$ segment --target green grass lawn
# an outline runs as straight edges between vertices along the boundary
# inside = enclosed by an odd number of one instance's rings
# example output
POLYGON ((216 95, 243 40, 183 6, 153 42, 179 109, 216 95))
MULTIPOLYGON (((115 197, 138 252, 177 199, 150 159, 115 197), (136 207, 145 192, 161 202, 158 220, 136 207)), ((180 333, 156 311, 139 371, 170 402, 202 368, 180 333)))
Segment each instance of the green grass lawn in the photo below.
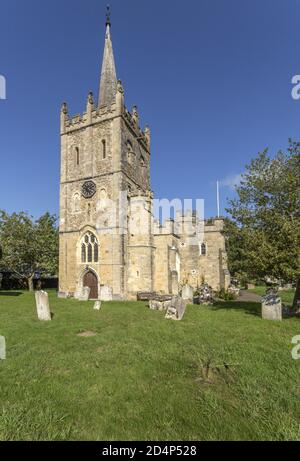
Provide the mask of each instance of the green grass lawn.
POLYGON ((286 319, 280 323, 260 320, 259 304, 230 302, 217 304, 214 308, 189 306, 182 322, 166 321, 163 313, 149 310, 143 302, 106 302, 100 312, 93 311, 93 304, 57 298, 54 292, 50 293, 51 309, 54 315, 52 322, 41 323, 36 318, 34 295, 26 292, 0 294, 0 334, 7 338, 7 360, 0 362, 0 440, 7 440, 220 440, 279 440, 300 439, 300 362, 291 358, 291 340, 294 335, 300 335, 300 320, 296 318, 286 319), (91 337, 79 337, 78 333, 91 331, 97 334, 91 337))
MULTIPOLYGON (((291 290, 283 290, 278 292, 279 295, 282 300, 282 302, 286 304, 291 306, 293 302, 295 291, 294 289, 289 289, 291 290)), ((253 289, 247 290, 250 292, 255 293, 261 296, 263 296, 266 294, 267 288, 266 286, 257 286, 253 289)))

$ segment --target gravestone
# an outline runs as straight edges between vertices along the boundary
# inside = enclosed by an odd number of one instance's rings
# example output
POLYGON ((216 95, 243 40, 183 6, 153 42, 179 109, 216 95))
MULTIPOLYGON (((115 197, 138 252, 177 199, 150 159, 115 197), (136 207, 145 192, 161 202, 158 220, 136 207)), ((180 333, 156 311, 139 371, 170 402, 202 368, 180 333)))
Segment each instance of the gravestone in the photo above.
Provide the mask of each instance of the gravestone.
POLYGON ((194 288, 187 284, 183 286, 182 291, 182 299, 187 300, 192 302, 194 293, 194 288))
POLYGON ((156 298, 156 293, 152 292, 138 292, 137 295, 137 300, 140 301, 148 301, 152 300, 156 298))
POLYGON ((103 301, 112 301, 113 298, 112 293, 112 288, 108 286, 104 285, 103 284, 100 288, 100 300, 103 301))
POLYGON ((77 299, 77 301, 82 294, 82 289, 77 289, 74 294, 74 299, 77 299))
POLYGON ((169 300, 164 301, 158 300, 150 300, 149 303, 149 308, 152 310, 165 311, 170 307, 171 303, 171 301, 169 300))
POLYGON ((178 320, 182 320, 183 317, 185 312, 187 303, 186 300, 185 300, 178 296, 177 296, 172 298, 172 300, 168 303, 170 303, 168 309, 167 307, 167 312, 165 318, 167 319, 178 320))
POLYGON ((67 299, 68 297, 68 292, 58 292, 58 298, 67 299))
POLYGON ((5 360, 6 358, 6 342, 4 337, 2 336, 0 336, 0 360, 5 360))
POLYGON ((91 291, 90 287, 83 287, 80 293, 79 294, 77 299, 80 301, 87 301, 89 300, 90 292, 91 291))
POLYGON ((94 308, 92 309, 97 310, 99 311, 101 308, 101 301, 96 301, 94 305, 94 308))
POLYGON ((280 296, 279 298, 276 291, 271 289, 268 292, 262 299, 262 318, 268 320, 281 321, 282 319, 282 304, 280 296))
POLYGON ((37 311, 38 319, 42 321, 51 321, 51 314, 49 304, 48 293, 47 293, 43 291, 36 291, 35 294, 36 305, 37 311))

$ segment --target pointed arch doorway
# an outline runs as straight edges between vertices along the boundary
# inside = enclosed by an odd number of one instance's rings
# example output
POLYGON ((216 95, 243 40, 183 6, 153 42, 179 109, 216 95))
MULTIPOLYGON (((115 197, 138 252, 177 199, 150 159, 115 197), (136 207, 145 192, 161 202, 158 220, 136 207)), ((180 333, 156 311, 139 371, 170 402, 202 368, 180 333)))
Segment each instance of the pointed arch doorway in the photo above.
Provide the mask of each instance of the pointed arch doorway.
POLYGON ((83 286, 85 287, 89 287, 90 289, 90 294, 89 299, 98 299, 98 282, 97 277, 94 272, 90 271, 89 271, 84 275, 83 280, 83 286))

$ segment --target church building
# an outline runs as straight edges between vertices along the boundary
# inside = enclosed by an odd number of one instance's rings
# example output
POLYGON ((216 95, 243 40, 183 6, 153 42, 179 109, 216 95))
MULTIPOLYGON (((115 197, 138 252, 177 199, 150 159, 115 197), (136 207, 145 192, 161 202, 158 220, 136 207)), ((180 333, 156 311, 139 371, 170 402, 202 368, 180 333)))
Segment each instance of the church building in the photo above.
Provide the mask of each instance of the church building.
POLYGON ((153 195, 150 184, 150 168, 151 136, 149 127, 140 128, 138 110, 136 106, 130 111, 125 108, 124 91, 121 81, 117 79, 111 36, 111 22, 108 14, 106 25, 105 42, 98 100, 94 100, 92 92, 87 97, 86 112, 70 117, 66 102, 61 107, 61 160, 60 207, 59 288, 61 295, 77 297, 84 287, 90 287, 90 299, 137 299, 137 292, 155 292, 159 294, 178 294, 182 285, 189 282, 195 289, 205 280, 215 290, 228 287, 230 280, 227 263, 222 219, 202 221, 191 211, 185 215, 177 213, 176 217, 161 224, 153 218, 153 195), (202 228, 199 238, 196 231, 192 234, 186 230, 202 228))

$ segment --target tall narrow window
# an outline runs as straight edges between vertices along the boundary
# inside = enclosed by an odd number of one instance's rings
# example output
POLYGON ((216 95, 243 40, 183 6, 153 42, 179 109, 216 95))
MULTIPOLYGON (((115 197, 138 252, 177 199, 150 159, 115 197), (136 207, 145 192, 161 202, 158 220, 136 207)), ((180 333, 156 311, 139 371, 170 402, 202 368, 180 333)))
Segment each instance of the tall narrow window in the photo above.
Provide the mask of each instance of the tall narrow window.
POLYGON ((82 243, 81 250, 81 259, 82 263, 85 263, 86 261, 86 247, 85 243, 82 243))
POLYGON ((77 147, 75 147, 75 151, 76 163, 77 167, 80 163, 80 155, 79 148, 77 147))
POLYGON ((94 263, 92 262, 98 263, 99 261, 99 248, 98 241, 95 235, 90 232, 89 232, 84 235, 84 236, 81 242, 81 262, 84 263, 88 262, 89 263, 94 263))
POLYGON ((206 256, 207 252, 207 248, 205 243, 202 243, 201 246, 201 254, 202 256, 206 256))
POLYGON ((98 252, 99 254, 98 249, 98 245, 96 242, 94 245, 94 262, 98 263, 99 257, 98 252))
POLYGON ((106 159, 106 141, 104 140, 102 140, 102 158, 105 159, 106 159))
POLYGON ((88 262, 93 262, 93 247, 91 243, 89 244, 88 245, 88 262))

